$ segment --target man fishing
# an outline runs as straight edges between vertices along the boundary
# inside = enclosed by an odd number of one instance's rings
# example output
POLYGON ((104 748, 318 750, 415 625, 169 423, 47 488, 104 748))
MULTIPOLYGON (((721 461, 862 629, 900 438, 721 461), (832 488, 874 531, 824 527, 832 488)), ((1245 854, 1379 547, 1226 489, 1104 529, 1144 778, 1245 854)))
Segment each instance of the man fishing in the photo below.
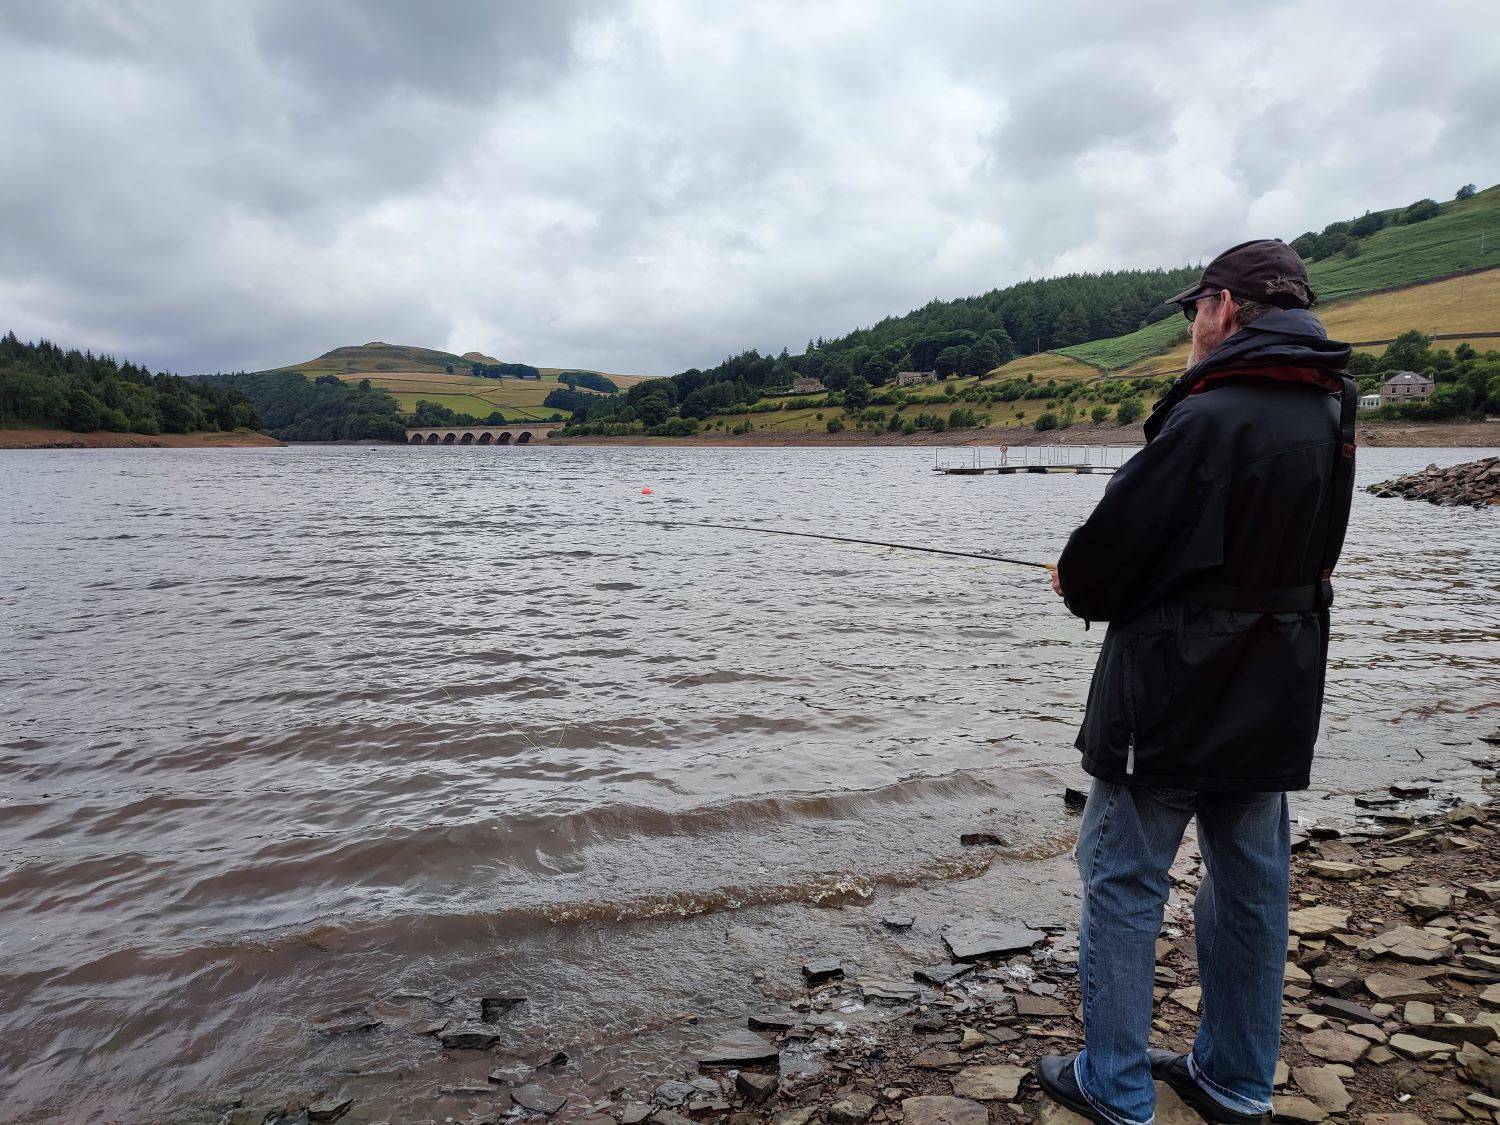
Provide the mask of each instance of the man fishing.
POLYGON ((1307 787, 1323 697, 1332 589, 1329 579, 1343 542, 1353 484, 1355 386, 1345 373, 1350 347, 1330 339, 1310 309, 1315 299, 1300 257, 1278 239, 1235 245, 1210 262, 1198 284, 1173 298, 1192 326, 1188 367, 1145 422, 1147 445, 1114 476, 1092 515, 1072 534, 1053 572, 1053 586, 1074 615, 1108 624, 1076 744, 1094 784, 1083 815, 1076 855, 1084 891, 1079 943, 1086 1049, 1039 1060, 1036 1076, 1049 1097, 1097 1123, 1143 1125, 1155 1117, 1155 1078, 1164 1081, 1209 1122, 1255 1122, 1269 1114, 1278 1052, 1287 932, 1290 844, 1287 792, 1307 787), (1169 870, 1187 825, 1194 817, 1205 871, 1194 905, 1203 1017, 1190 1053, 1149 1050, 1156 946, 1170 887, 1169 870))

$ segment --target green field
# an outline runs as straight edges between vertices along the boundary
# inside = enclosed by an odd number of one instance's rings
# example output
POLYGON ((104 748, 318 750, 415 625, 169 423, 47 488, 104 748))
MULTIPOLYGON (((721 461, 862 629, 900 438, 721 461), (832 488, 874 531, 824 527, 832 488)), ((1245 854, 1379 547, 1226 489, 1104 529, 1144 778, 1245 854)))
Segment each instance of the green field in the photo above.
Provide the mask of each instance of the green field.
MULTIPOLYGON (((1479 193, 1468 200, 1443 204, 1439 215, 1422 223, 1386 228, 1361 240, 1356 258, 1338 256, 1309 264, 1309 277, 1319 297, 1319 309, 1336 302, 1450 276, 1465 271, 1500 266, 1500 185, 1479 193)), ((1059 349, 1061 353, 1111 372, 1130 367, 1187 340, 1187 324, 1181 317, 1171 317, 1129 334, 1059 349)))

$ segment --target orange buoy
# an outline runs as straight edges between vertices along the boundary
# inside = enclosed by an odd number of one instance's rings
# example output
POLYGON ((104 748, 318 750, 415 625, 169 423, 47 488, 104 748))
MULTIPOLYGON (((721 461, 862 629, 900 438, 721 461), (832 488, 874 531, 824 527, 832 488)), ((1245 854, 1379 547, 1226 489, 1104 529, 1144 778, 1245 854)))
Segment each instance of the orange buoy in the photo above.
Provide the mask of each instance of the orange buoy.
POLYGON ((644 487, 640 490, 642 495, 653 495, 653 490, 649 487, 644 487))

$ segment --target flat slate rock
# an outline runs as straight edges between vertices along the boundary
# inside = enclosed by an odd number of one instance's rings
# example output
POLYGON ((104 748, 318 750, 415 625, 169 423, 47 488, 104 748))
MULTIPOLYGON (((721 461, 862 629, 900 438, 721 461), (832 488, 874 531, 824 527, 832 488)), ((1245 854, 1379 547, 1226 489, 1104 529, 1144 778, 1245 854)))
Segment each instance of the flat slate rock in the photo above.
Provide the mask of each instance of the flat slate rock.
POLYGON ((903 1099, 902 1106, 904 1125, 988 1125, 988 1112, 983 1104, 969 1099, 944 1096, 921 1096, 903 1099))
POLYGON ((1405 1057, 1415 1059, 1425 1059, 1438 1055, 1451 1053, 1454 1049, 1454 1044, 1437 1041, 1406 1033, 1398 1033, 1390 1038, 1388 1045, 1391 1050, 1405 1057))
POLYGON ((758 1073, 753 1071, 741 1070, 736 1076, 735 1082, 736 1088, 747 1100, 754 1104, 760 1104, 768 1100, 776 1094, 780 1082, 776 1076, 758 1073))
POLYGON ((1027 994, 1018 994, 1015 998, 1015 1008, 1018 1015, 1024 1017, 1054 1017, 1068 1015, 1068 1009, 1060 1002, 1052 998, 1027 994))
POLYGON ((1329 1115, 1326 1110, 1308 1098, 1294 1095, 1275 1095, 1273 1099, 1272 1120, 1276 1122, 1290 1122, 1302 1125, 1313 1125, 1324 1120, 1329 1115))
POLYGON ((749 1028, 756 1030, 780 1031, 787 1030, 797 1025, 802 1020, 799 1015, 790 1011, 769 1010, 764 1009, 751 1013, 747 1017, 747 1023, 749 1028))
POLYGON ((1393 1003, 1411 1000, 1432 1000, 1440 997, 1440 991, 1426 980, 1394 974, 1376 973, 1366 978, 1364 982, 1365 989, 1378 1000, 1393 1003))
POLYGON ((867 1003, 905 1003, 918 1001, 924 994, 925 990, 918 984, 908 981, 876 979, 862 979, 857 982, 863 998, 867 1003))
POLYGON ((827 1120, 834 1125, 858 1125, 867 1120, 876 1108, 878 1104, 874 1098, 864 1094, 852 1092, 832 1103, 827 1109, 827 1120))
POLYGON ((814 984, 835 979, 841 979, 844 975, 843 963, 838 958, 824 958, 804 963, 801 967, 802 974, 809 984, 814 984))
POLYGON ((445 1027, 436 1035, 444 1048, 486 1050, 495 1044, 500 1037, 498 1030, 487 1025, 471 1023, 460 1023, 445 1027))
POLYGON ((968 921, 944 927, 942 937, 954 960, 968 962, 986 958, 1026 952, 1047 937, 1044 932, 1019 923, 968 921))
POLYGON ((779 1056, 779 1048, 754 1032, 746 1029, 731 1031, 722 1036, 706 1051, 698 1057, 698 1065, 713 1066, 733 1066, 775 1062, 779 1056))
POLYGON ((1433 1021, 1422 1023, 1413 1023, 1402 1030, 1422 1038, 1458 1045, 1466 1042, 1484 1046, 1494 1042, 1500 1036, 1495 1027, 1484 1023, 1460 1023, 1433 1021))
POLYGON ((1307 1003, 1313 1011, 1338 1018, 1349 1022, 1375 1024, 1377 1025, 1382 1021, 1364 1006, 1349 1000, 1331 997, 1315 997, 1307 1003))
POLYGON ((1299 1067, 1292 1071, 1292 1076, 1298 1088, 1322 1109, 1333 1114, 1343 1114, 1352 1103, 1352 1096, 1345 1087, 1340 1076, 1333 1067, 1323 1066, 1319 1067, 1299 1067))
POLYGON ((1342 998, 1346 998, 1360 992, 1364 983, 1364 976, 1359 970, 1345 966, 1320 966, 1311 972, 1312 983, 1321 990, 1342 998))
POLYGON ((972 971, 973 966, 969 964, 941 964, 920 968, 914 971, 913 976, 915 980, 935 986, 940 987, 949 982, 972 971))
POLYGON ((1301 1042, 1304 1049, 1312 1056, 1330 1062, 1351 1064, 1359 1060, 1369 1048, 1369 1042, 1357 1036, 1331 1029, 1323 1029, 1303 1036, 1301 1042))
POLYGON ((1339 907, 1319 905, 1294 910, 1289 913, 1289 926, 1292 933, 1304 936, 1322 936, 1348 928, 1349 911, 1339 907))
POLYGON ((663 1106, 679 1106, 700 1092, 696 1086, 686 1082, 675 1080, 668 1080, 658 1085, 653 1092, 652 1099, 655 1104, 663 1106))
POLYGON ((911 929, 916 921, 914 915, 885 914, 881 917, 880 922, 886 927, 893 930, 902 931, 911 929))
POLYGON ((567 1100, 565 1096, 555 1094, 536 1084, 528 1084, 512 1089, 511 1094, 513 1102, 525 1109, 550 1116, 563 1107, 567 1100))
POLYGON ((967 1067, 954 1076, 951 1083, 954 1094, 961 1097, 984 1101, 1011 1101, 1016 1098, 1020 1084, 1031 1071, 1025 1067, 1001 1064, 967 1067))
POLYGON ((1358 948, 1358 953, 1363 957, 1388 957, 1397 960, 1421 964, 1430 964, 1452 956, 1454 948, 1451 942, 1437 934, 1411 926, 1397 926, 1365 941, 1358 948))

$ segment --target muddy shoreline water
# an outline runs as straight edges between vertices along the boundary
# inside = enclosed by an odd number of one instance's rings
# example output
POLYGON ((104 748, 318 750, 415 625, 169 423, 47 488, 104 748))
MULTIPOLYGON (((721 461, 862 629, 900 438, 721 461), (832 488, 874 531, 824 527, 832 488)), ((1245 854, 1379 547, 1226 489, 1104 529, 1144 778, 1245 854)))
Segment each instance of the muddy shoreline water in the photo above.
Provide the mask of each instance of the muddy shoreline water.
MULTIPOLYGON (((289 1125, 309 1121, 493 1124, 518 1118, 612 1125, 773 1122, 777 1125, 949 1125, 1032 1121, 1081 1125, 1082 1119, 1049 1104, 1030 1071, 1039 1055, 1077 1050, 1082 1044, 1075 909, 1069 904, 1047 917, 983 914, 945 920, 937 942, 911 941, 904 972, 870 971, 871 950, 841 945, 803 959, 795 977, 749 968, 764 999, 736 1021, 680 1013, 687 1049, 680 1065, 628 1074, 595 1065, 578 1049, 543 1047, 525 1056, 493 1046, 524 997, 452 998, 403 994, 325 1014, 322 1025, 328 1034, 367 1035, 384 1020, 404 1020, 409 1033, 435 1037, 452 1067, 428 1099, 389 1099, 379 1092, 388 1075, 353 1073, 283 1099, 232 1104, 218 1118, 227 1125, 289 1125)), ((1369 1125, 1500 1121, 1500 804, 1500 732, 1473 741, 1469 776, 1450 775, 1356 795, 1338 813, 1302 821, 1294 831, 1292 916, 1274 1117, 1281 1122, 1359 1121, 1369 1125)), ((1204 872, 1190 831, 1177 860, 1158 953, 1153 1045, 1189 1050, 1200 1006, 1191 901, 1204 872)), ((900 906, 875 902, 842 908, 872 913, 875 927, 901 944, 919 920, 900 906)), ((1159 1084, 1157 1117, 1166 1125, 1191 1125, 1199 1118, 1159 1084)), ((1083 793, 1070 789, 1058 799, 1075 825, 1083 793)), ((968 845, 1002 850, 1004 837, 977 830, 968 845)))

